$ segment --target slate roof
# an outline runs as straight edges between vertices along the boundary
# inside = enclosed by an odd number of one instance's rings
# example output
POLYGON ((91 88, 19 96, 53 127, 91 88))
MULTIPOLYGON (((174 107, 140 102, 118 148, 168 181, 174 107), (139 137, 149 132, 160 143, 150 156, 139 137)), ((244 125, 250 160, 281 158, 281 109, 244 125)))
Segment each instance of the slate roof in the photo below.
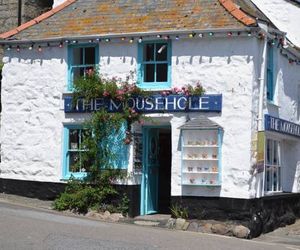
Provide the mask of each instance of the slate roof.
POLYGON ((222 128, 221 126, 208 118, 204 116, 199 116, 199 117, 188 121, 183 125, 178 128, 180 129, 215 129, 222 128))
POLYGON ((74 37, 100 35, 149 33, 153 32, 205 30, 224 29, 243 29, 249 26, 256 26, 256 21, 243 12, 230 0, 125 0, 67 0, 65 3, 59 6, 37 18, 13 30, 0 35, 0 38, 12 40, 39 40, 66 37, 74 37))

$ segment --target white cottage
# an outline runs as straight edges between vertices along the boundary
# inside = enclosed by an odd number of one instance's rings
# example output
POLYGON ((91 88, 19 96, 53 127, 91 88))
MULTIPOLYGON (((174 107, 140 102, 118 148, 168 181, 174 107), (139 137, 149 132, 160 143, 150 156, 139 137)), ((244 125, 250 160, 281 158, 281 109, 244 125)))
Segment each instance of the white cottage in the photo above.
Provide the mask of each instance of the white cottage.
MULTIPOLYGON (((300 99, 299 48, 288 40, 285 33, 278 28, 249 0, 127 1, 67 0, 50 11, 15 29, 0 35, 5 51, 2 88, 0 191, 50 198, 56 195, 70 175, 80 177, 84 175, 84 168, 74 168, 73 164, 80 155, 78 148, 81 141, 82 124, 92 111, 102 107, 117 109, 117 104, 112 101, 106 105, 100 100, 95 100, 91 103, 80 103, 74 110, 71 106, 73 80, 88 69, 97 67, 103 76, 125 79, 132 73, 139 87, 151 91, 168 91, 176 87, 180 88, 188 84, 195 86, 200 82, 206 90, 205 96, 188 97, 183 95, 155 96, 153 101, 133 99, 131 105, 138 111, 147 113, 152 121, 142 125, 136 124, 133 129, 134 139, 130 146, 120 153, 122 160, 118 167, 126 170, 129 178, 119 186, 129 194, 132 215, 167 212, 171 203, 179 203, 188 208, 191 217, 246 220, 253 229, 268 231, 282 224, 291 222, 299 215, 300 201, 300 99)), ((299 5, 295 3, 291 8, 299 9, 299 5)))

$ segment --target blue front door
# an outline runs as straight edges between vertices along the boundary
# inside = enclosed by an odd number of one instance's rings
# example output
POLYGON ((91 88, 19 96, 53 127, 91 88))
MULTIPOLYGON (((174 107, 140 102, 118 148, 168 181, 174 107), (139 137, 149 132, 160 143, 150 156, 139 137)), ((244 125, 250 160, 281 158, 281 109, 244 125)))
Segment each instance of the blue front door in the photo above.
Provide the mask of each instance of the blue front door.
POLYGON ((159 130, 156 128, 149 128, 145 127, 143 130, 143 175, 142 177, 141 214, 148 214, 157 213, 158 209, 158 183, 159 163, 158 159, 159 145, 159 130))

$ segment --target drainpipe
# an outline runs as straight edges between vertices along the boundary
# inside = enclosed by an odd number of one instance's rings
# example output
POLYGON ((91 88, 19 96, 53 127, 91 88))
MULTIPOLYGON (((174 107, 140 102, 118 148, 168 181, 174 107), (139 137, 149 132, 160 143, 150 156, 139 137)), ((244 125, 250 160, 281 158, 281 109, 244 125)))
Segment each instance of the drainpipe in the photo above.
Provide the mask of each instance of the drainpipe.
POLYGON ((18 0, 18 25, 19 27, 22 23, 22 0, 18 0))
POLYGON ((260 77, 258 78, 259 82, 259 96, 258 115, 258 131, 262 131, 264 129, 263 122, 263 117, 264 97, 264 93, 266 82, 266 70, 267 50, 267 41, 268 43, 267 34, 267 25, 265 24, 260 24, 259 26, 261 27, 263 32, 265 32, 265 35, 262 54, 262 60, 260 72, 260 77))

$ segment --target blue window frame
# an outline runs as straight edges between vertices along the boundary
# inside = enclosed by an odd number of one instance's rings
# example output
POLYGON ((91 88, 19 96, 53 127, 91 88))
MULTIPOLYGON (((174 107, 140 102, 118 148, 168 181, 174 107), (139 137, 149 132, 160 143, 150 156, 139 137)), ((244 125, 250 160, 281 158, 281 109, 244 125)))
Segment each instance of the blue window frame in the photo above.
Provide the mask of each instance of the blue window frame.
POLYGON ((95 70, 99 62, 99 49, 98 45, 94 44, 86 44, 80 45, 82 44, 78 45, 69 45, 68 50, 68 91, 72 91, 73 87, 73 83, 76 78, 84 76, 90 69, 95 70))
POLYGON ((167 89, 171 87, 171 41, 148 41, 146 42, 139 43, 138 48, 138 81, 139 87, 146 89, 156 89, 158 90, 163 89, 167 89))
MULTIPOLYGON (((64 141, 63 150, 63 179, 68 179, 72 176, 76 178, 82 178, 86 176, 89 170, 89 166, 91 166, 92 162, 83 159, 82 154, 88 149, 84 147, 83 140, 88 136, 92 135, 90 131, 84 128, 80 125, 68 125, 64 127, 63 143, 64 141)), ((99 143, 99 147, 104 147, 112 152, 113 155, 115 155, 114 159, 111 159, 111 166, 116 169, 126 169, 128 165, 128 153, 129 147, 123 143, 123 139, 125 138, 126 134, 126 126, 123 126, 118 133, 112 132, 110 136, 103 143, 99 143)))
POLYGON ((267 48, 267 100, 273 102, 274 100, 274 88, 275 90, 274 81, 274 63, 273 58, 274 56, 274 52, 272 44, 268 43, 267 48))

